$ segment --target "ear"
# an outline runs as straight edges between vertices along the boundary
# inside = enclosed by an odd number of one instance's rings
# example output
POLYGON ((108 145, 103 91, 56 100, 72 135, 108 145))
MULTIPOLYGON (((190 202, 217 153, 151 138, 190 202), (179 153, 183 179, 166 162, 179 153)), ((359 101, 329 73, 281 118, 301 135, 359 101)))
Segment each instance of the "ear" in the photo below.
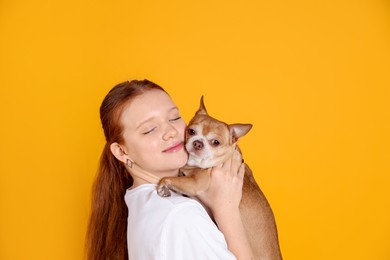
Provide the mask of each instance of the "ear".
POLYGON ((196 113, 196 115, 200 114, 201 115, 206 115, 208 114, 204 104, 203 97, 202 95, 200 102, 200 106, 196 113))
POLYGON ((116 143, 112 143, 110 146, 111 153, 120 161, 126 164, 128 159, 130 159, 131 160, 127 154, 125 152, 124 148, 119 144, 115 142, 116 143))
POLYGON ((233 124, 229 125, 230 134, 232 138, 232 142, 234 143, 238 141, 238 139, 245 135, 249 132, 252 127, 252 124, 233 124))

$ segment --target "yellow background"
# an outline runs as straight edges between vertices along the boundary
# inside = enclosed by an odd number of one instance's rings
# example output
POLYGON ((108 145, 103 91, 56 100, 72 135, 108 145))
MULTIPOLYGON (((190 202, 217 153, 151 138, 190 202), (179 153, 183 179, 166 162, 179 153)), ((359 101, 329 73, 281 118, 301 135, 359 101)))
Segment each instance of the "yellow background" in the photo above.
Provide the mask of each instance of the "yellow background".
POLYGON ((100 102, 111 87, 123 80, 148 78, 166 88, 181 109, 187 122, 198 107, 200 95, 204 95, 207 109, 212 116, 231 123, 251 123, 255 126, 240 142, 246 159, 273 207, 277 220, 282 250, 285 260, 322 259, 390 259, 390 140, 389 136, 390 124, 390 7, 388 1, 364 0, 353 1, 343 0, 317 1, 302 0, 260 1, 178 1, 70 0, 53 1, 1 0, 0 8, 0 260, 37 259, 84 259, 84 237, 89 211, 90 192, 104 140, 100 125, 98 111, 100 102))

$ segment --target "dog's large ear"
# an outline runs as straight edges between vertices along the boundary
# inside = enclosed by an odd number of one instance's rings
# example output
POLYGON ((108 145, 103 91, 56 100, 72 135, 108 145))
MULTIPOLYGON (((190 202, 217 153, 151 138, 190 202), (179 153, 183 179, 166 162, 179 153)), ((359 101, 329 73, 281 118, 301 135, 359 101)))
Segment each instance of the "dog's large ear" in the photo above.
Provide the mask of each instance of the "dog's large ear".
POLYGON ((252 127, 252 124, 230 124, 229 126, 230 134, 232 138, 232 142, 234 143, 238 141, 239 138, 245 135, 249 132, 252 127))
POLYGON ((196 115, 200 114, 201 115, 206 115, 208 114, 204 104, 203 97, 202 95, 200 102, 200 106, 196 113, 196 115))

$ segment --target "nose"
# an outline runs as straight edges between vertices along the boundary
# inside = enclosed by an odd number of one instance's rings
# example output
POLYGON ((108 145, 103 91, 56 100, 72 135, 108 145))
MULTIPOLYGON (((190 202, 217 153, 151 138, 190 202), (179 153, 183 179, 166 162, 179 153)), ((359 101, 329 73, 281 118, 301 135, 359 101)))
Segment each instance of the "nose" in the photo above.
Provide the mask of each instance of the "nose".
POLYGON ((170 140, 168 139, 172 138, 177 135, 178 131, 174 126, 168 124, 166 127, 165 132, 163 136, 164 141, 165 140, 170 140))
POLYGON ((193 143, 193 148, 196 150, 201 150, 204 146, 203 142, 198 140, 195 140, 193 143))

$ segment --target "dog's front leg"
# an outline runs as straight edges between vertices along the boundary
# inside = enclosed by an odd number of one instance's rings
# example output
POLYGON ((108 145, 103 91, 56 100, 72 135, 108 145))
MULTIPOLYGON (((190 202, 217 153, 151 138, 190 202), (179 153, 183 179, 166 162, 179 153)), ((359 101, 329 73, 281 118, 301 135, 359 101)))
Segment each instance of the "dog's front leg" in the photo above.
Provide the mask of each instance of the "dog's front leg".
POLYGON ((189 196, 196 196, 198 193, 207 189, 209 185, 210 177, 210 170, 208 169, 201 170, 197 168, 196 173, 192 172, 191 174, 186 173, 187 176, 179 177, 165 177, 161 179, 158 185, 157 190, 158 195, 163 197, 167 197, 171 195, 170 190, 189 196))

